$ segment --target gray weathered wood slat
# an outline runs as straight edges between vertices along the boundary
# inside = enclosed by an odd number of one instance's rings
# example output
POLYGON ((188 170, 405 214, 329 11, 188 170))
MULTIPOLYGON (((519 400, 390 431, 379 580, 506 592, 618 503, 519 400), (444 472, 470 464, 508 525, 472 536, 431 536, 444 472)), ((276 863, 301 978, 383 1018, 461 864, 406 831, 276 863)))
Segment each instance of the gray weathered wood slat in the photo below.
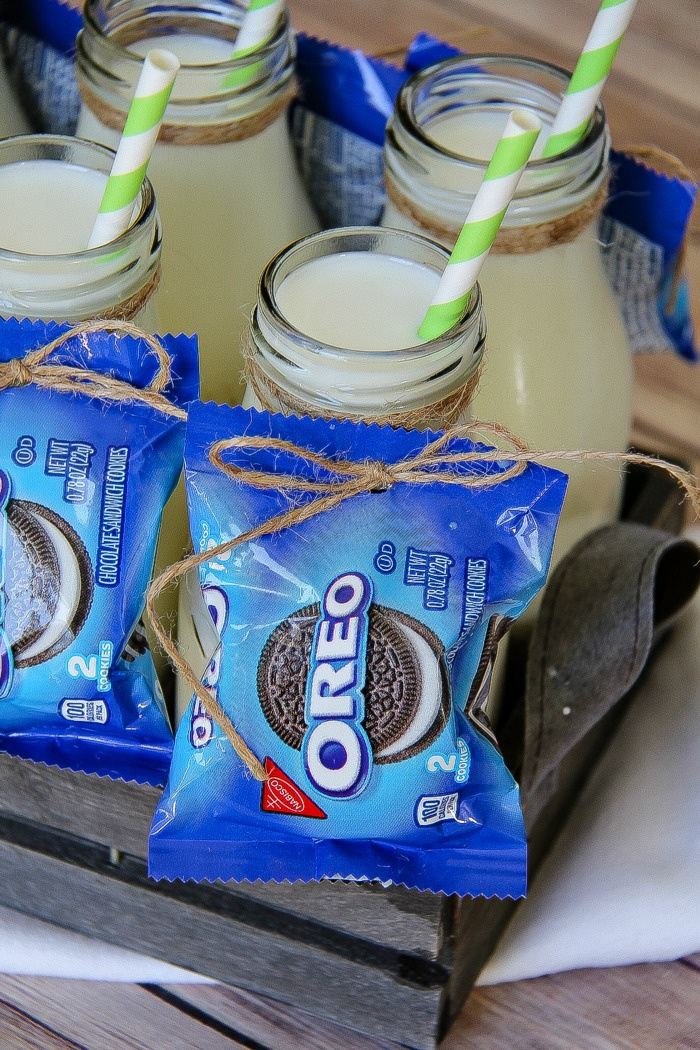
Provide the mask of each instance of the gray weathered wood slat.
MULTIPOLYGON (((57 769, 0 754, 0 811, 50 827, 66 830, 77 837, 100 843, 136 857, 146 858, 149 826, 160 792, 155 789, 57 769)), ((445 897, 373 886, 323 883, 312 885, 243 884, 217 887, 217 892, 244 896, 301 917, 308 916, 319 922, 327 922, 346 932, 405 951, 414 951, 430 959, 437 959, 443 939, 445 923, 449 921, 451 905, 445 897)))
POLYGON ((329 950, 280 935, 274 928, 260 930, 202 907, 200 903, 173 900, 135 873, 136 862, 130 862, 131 882, 120 867, 112 874, 97 870, 0 840, 0 903, 92 936, 98 932, 103 939, 255 991, 266 990, 269 996, 284 1002, 292 998, 300 1008, 367 1033, 422 1048, 433 1048, 443 989, 449 973, 438 967, 431 985, 413 984, 415 958, 397 954, 391 967, 391 956, 347 958, 338 953, 339 935, 330 930, 329 950), (79 906, 67 907, 68 887, 71 897, 79 906), (313 976, 311 981, 299 980, 301 973, 313 976), (333 996, 320 994, 332 986, 333 996))

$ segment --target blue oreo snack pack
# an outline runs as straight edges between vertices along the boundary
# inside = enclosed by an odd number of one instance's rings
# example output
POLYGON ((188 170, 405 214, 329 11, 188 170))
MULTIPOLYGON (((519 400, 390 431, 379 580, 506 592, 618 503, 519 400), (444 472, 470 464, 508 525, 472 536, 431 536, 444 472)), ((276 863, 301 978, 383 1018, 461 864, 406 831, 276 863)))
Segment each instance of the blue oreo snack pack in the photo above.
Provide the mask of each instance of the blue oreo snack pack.
POLYGON ((181 470, 185 426, 183 409, 198 393, 196 340, 192 337, 164 337, 162 346, 120 321, 75 326, 12 320, 0 321, 0 703, 0 749, 13 755, 67 769, 156 785, 165 781, 172 751, 172 734, 140 619, 153 564, 161 514, 181 470), (169 355, 171 379, 159 395, 158 390, 169 355))
POLYGON ((459 437, 350 422, 291 417, 196 403, 187 422, 185 469, 191 527, 202 597, 216 631, 202 683, 178 727, 170 776, 150 829, 149 872, 156 879, 308 881, 329 878, 379 880, 437 892, 518 897, 526 890, 526 847, 517 787, 500 756, 483 713, 490 669, 484 655, 494 634, 521 611, 544 582, 566 485, 566 475, 537 464, 514 464, 502 453, 459 437))

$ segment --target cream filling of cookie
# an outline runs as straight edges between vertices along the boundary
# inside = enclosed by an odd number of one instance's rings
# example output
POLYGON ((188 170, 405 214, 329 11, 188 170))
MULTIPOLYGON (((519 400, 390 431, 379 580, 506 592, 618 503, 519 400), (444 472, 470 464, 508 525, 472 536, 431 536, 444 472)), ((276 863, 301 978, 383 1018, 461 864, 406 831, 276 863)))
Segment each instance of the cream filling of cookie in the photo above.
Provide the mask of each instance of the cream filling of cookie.
POLYGON ((414 630, 401 622, 396 622, 395 626, 402 631, 417 655, 420 669, 420 696, 415 715, 401 736, 375 755, 376 758, 390 757, 411 747, 423 738, 434 723, 440 711, 443 699, 442 692, 442 676, 440 671, 439 658, 426 640, 414 630))
POLYGON ((40 524, 48 535, 54 547, 58 561, 60 574, 60 582, 58 602, 55 613, 40 636, 26 649, 22 652, 22 660, 27 661, 48 650, 60 639, 74 619, 81 597, 81 578, 79 562, 71 544, 59 528, 46 518, 40 516, 40 524))

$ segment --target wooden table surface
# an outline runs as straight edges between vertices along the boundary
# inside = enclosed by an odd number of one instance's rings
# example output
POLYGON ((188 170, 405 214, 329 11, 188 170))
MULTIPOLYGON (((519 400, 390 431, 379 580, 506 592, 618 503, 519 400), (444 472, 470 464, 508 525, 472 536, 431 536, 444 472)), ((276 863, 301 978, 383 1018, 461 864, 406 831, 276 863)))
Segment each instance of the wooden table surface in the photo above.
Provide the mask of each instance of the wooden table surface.
MULTIPOLYGON (((181 984, 170 988, 0 976, 0 1047, 45 1050, 63 1048, 168 1050, 181 1047, 221 1050, 238 1046, 276 1050, 358 1050, 386 1046, 239 990, 181 984)), ((474 991, 443 1045, 443 1050, 571 1050, 700 1050, 700 955, 670 963, 574 972, 474 991)), ((289 0, 296 28, 373 52, 399 49, 420 29, 461 41, 467 49, 527 54, 572 67, 597 7, 594 0, 405 0, 289 0)), ((616 146, 653 143, 677 155, 697 179, 700 172, 700 5, 697 0, 640 0, 603 95, 616 146)), ((637 360, 634 438, 658 453, 680 453, 697 470, 700 466, 700 369, 668 355, 650 355, 637 360)), ((700 212, 697 208, 690 236, 688 263, 696 328, 700 331, 700 212)))

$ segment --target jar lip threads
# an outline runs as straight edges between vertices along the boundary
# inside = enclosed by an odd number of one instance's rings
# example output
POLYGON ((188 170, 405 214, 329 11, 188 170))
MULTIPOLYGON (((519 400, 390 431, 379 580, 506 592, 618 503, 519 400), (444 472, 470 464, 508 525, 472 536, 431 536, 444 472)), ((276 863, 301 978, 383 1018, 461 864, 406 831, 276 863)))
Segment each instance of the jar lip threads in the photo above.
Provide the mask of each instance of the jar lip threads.
MULTIPOLYGON (((497 137, 513 107, 522 108, 538 117, 547 130, 554 119, 569 77, 564 69, 537 60, 508 55, 483 54, 449 58, 415 73, 401 88, 387 128, 385 155, 387 191, 400 209, 411 201, 427 220, 432 219, 443 230, 457 233, 482 179, 497 137), (472 141, 477 130, 481 156, 470 157, 461 146, 462 126, 470 128, 472 141)), ((598 103, 585 136, 567 151, 549 159, 537 156, 545 141, 537 145, 503 221, 504 229, 554 220, 594 198, 606 181, 609 138, 603 106, 598 103)))
POLYGON ((214 0, 189 8, 171 1, 155 6, 146 0, 132 0, 127 4, 109 4, 104 0, 87 0, 83 13, 84 27, 77 40, 77 61, 82 95, 103 112, 116 104, 123 111, 136 81, 145 46, 159 46, 175 51, 182 66, 169 103, 164 133, 166 140, 192 124, 216 127, 248 119, 287 95, 292 79, 295 44, 286 8, 280 4, 269 38, 257 44, 253 64, 247 53, 236 52, 236 40, 246 20, 247 6, 237 2, 224 4, 214 0))
MULTIPOLYGON (((64 163, 80 171, 87 172, 93 170, 108 177, 115 156, 114 151, 104 146, 86 139, 58 134, 35 133, 0 140, 0 172, 5 165, 39 162, 64 163)), ((156 209, 156 201, 151 182, 145 177, 136 199, 135 212, 131 224, 109 244, 88 248, 87 243, 70 251, 40 252, 42 258, 59 261, 82 255, 87 251, 108 254, 128 243, 131 232, 154 220, 156 209)), ((0 259, 14 256, 19 259, 35 256, 34 252, 28 253, 0 244, 0 259)))
MULTIPOLYGON (((295 331, 310 348, 321 346, 330 353, 358 360, 366 360, 368 355, 387 352, 355 348, 345 345, 328 344, 296 326, 280 306, 278 294, 281 286, 291 273, 308 263, 323 258, 354 253, 375 254, 407 263, 414 263, 432 270, 439 276, 443 271, 449 257, 446 249, 420 234, 368 226, 352 226, 325 230, 302 239, 278 252, 265 267, 260 282, 258 307, 262 324, 276 329, 280 324, 295 331)), ((409 359, 425 348, 427 343, 437 343, 419 338, 416 330, 415 343, 391 351, 399 355, 405 353, 409 359)), ((471 318, 481 305, 479 291, 477 301, 470 308, 464 319, 471 318)))

